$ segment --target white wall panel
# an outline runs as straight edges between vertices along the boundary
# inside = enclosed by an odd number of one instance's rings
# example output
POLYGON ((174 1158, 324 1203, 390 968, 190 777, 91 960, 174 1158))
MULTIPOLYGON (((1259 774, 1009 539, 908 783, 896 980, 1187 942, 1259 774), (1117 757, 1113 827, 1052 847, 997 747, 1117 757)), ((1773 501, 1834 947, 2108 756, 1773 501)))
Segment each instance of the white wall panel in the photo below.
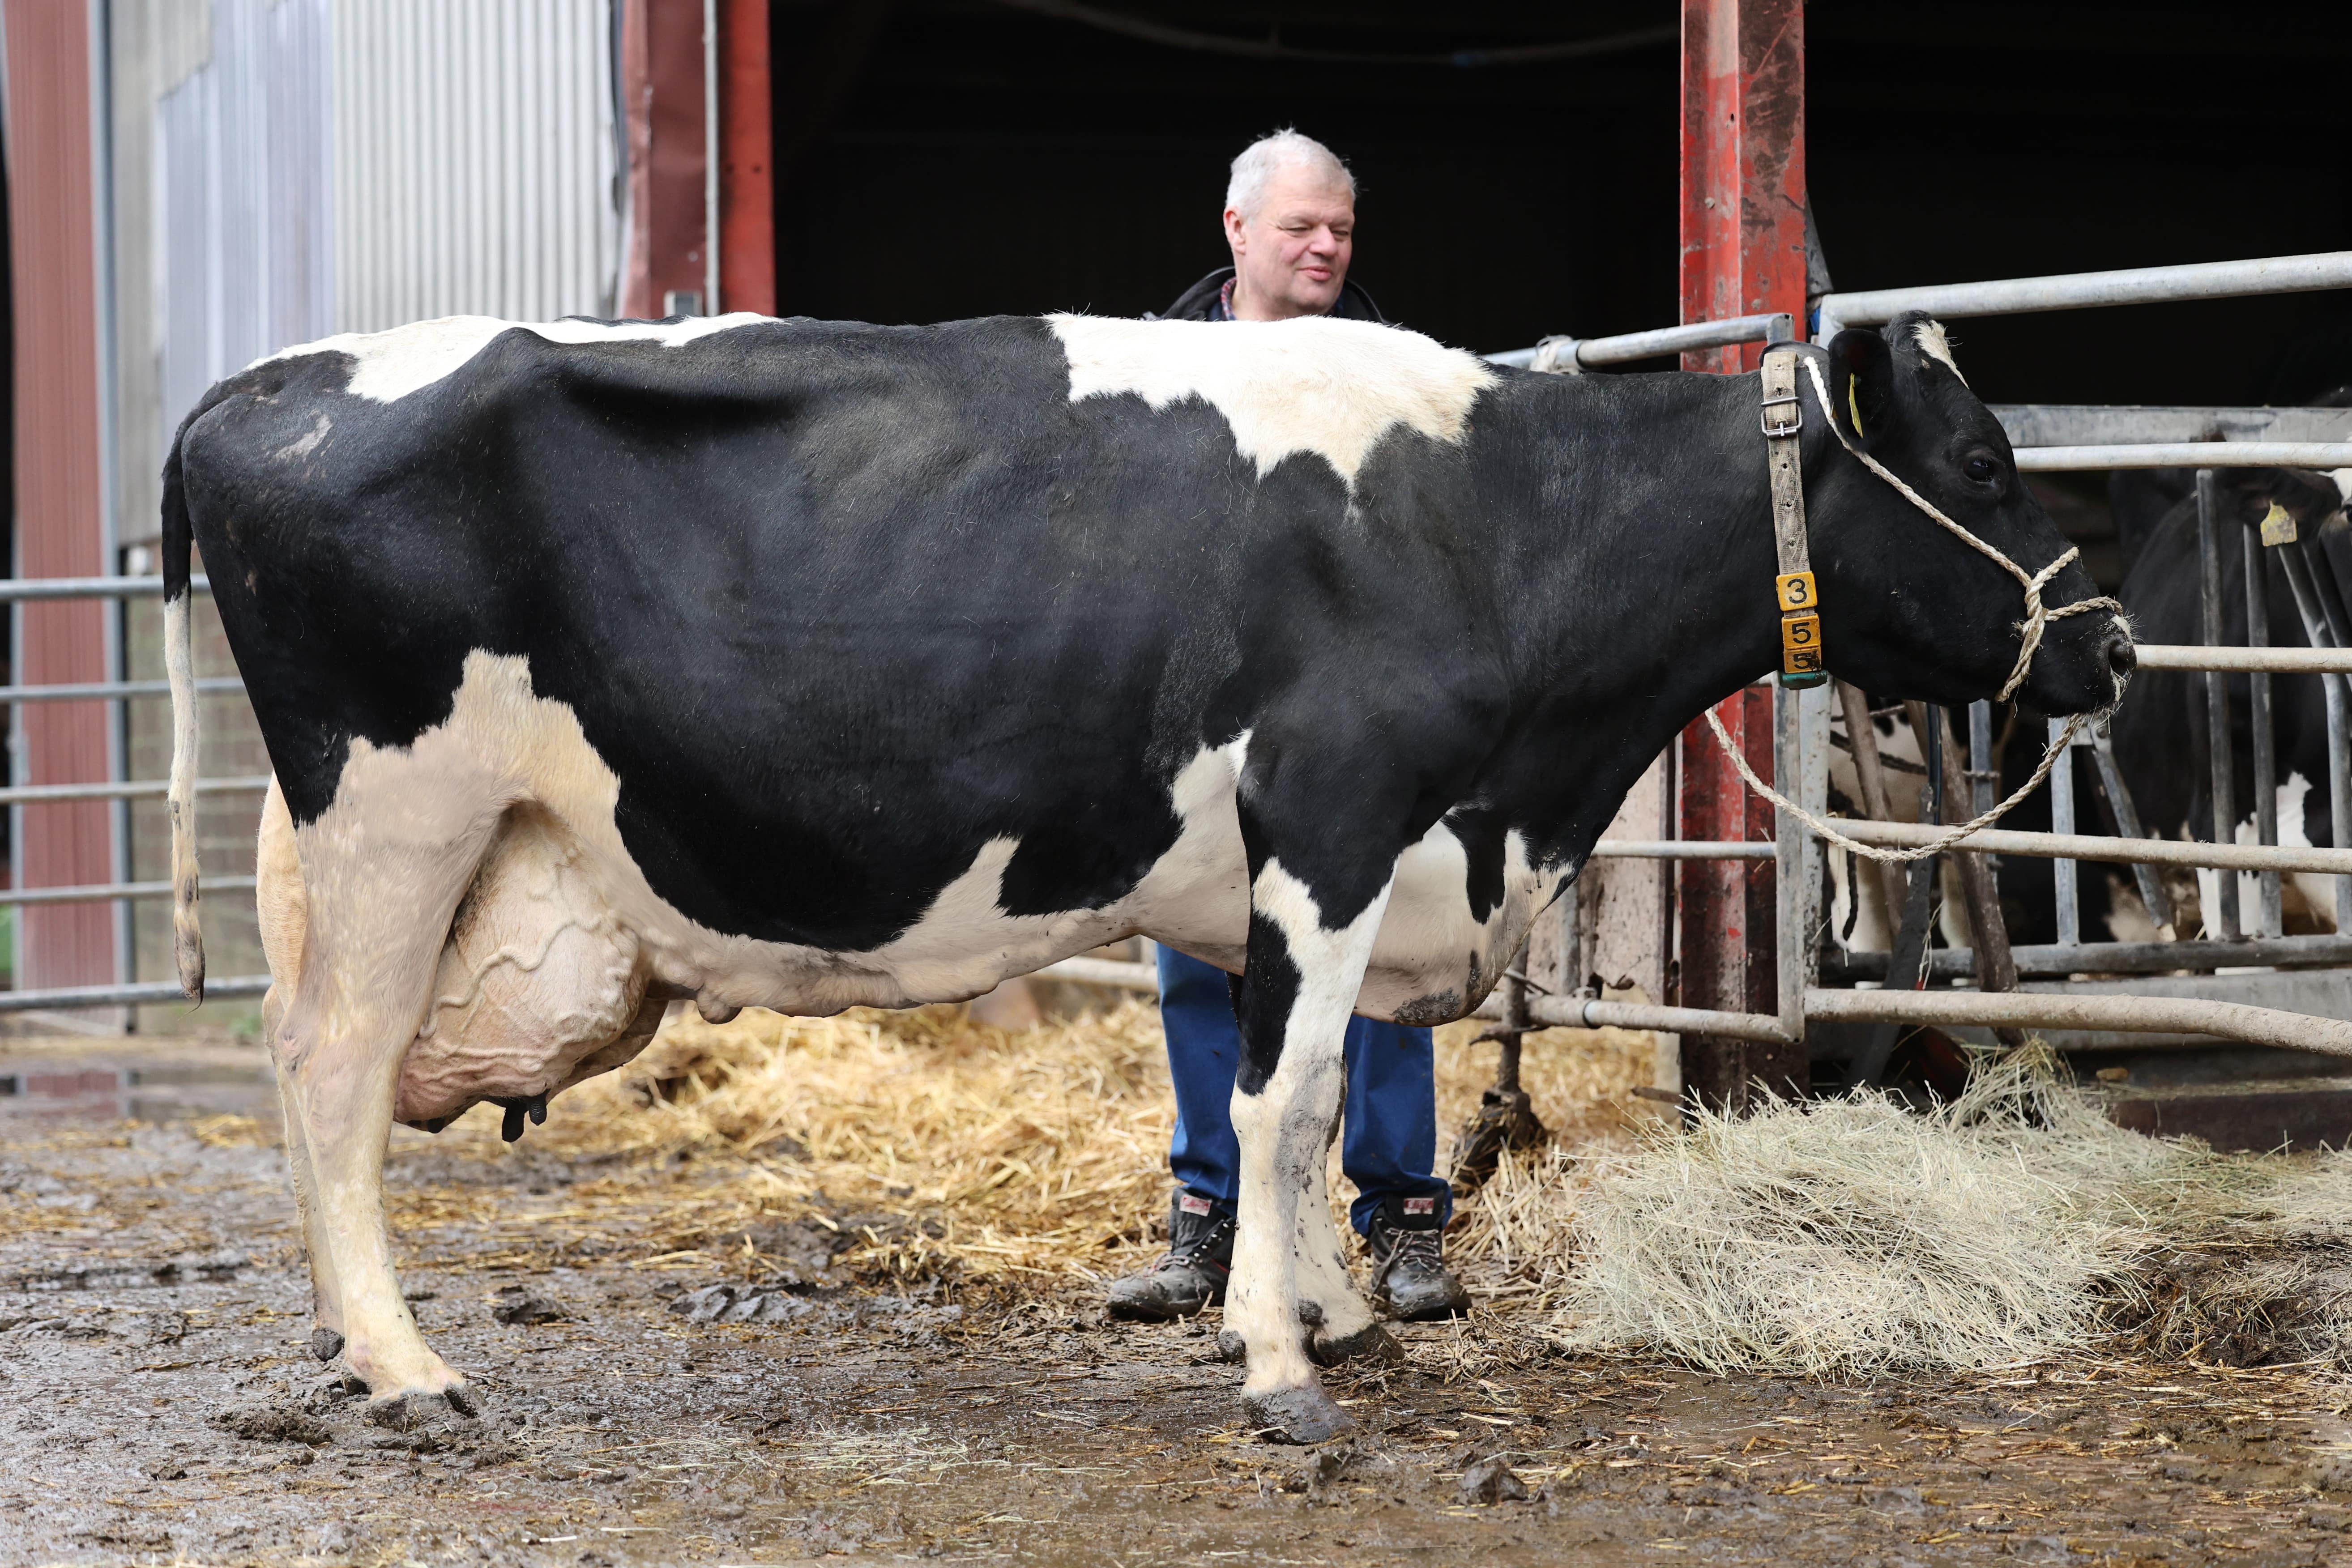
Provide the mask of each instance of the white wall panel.
POLYGON ((612 314, 618 256, 609 0, 334 0, 332 120, 336 326, 344 330, 373 330, 416 319, 465 312, 535 321, 570 314, 612 314))

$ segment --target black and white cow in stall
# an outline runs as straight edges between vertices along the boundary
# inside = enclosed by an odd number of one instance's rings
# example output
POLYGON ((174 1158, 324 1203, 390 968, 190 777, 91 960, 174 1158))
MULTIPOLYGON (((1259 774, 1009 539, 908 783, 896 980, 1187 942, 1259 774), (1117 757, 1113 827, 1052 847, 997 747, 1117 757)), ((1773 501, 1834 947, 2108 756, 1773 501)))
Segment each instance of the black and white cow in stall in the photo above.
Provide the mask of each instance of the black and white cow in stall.
MULTIPOLYGON (((2203 763, 2208 720, 2203 675, 2154 669, 2140 675, 2111 722, 2116 761, 2147 832, 2212 839, 2210 778, 2203 763)), ((2109 491, 2120 537, 2138 539, 2118 594, 2140 640, 2153 643, 2196 643, 2202 640, 2197 499, 2191 473, 2160 470, 2109 491)), ((2316 556, 2304 555, 2352 601, 2352 538, 2341 518, 2352 472, 2342 475, 2279 469, 2216 470, 2222 641, 2242 645, 2247 631, 2243 538, 2277 504, 2293 517, 2302 540, 2317 539, 2316 556)), ((2271 680, 2281 841, 2331 845, 2325 696, 2316 677, 2287 676, 2271 680)), ((2242 675, 2229 678, 2234 806, 2250 834, 2254 794, 2249 681, 2242 675)), ((2264 549, 2268 639, 2273 646, 2308 646, 2309 637, 2276 549, 2264 549)), ((2311 873, 2288 877, 2287 899, 2324 929, 2335 924, 2330 879, 2311 873)), ((2099 936, 2091 910, 2105 894, 2095 877, 2084 881, 2086 934, 2099 936)), ((2125 896, 2115 921, 2138 936, 2136 895, 2125 896)), ((2200 873, 2201 904, 2210 905, 2221 873, 2200 873)), ((2258 879, 2241 874, 2242 919, 2258 879)), ((2116 889, 2129 887, 2129 871, 2110 867, 2116 889)))
MULTIPOLYGON (((1315 1362, 1396 1350, 1350 1281, 1323 1192, 1348 1014, 1433 1024, 1475 1008, 1652 758, 1704 707, 1777 667, 1780 637, 1758 376, 1554 377, 1505 371, 1410 332, 1337 319, 1211 325, 1058 317, 897 328, 758 319, 527 326, 461 318, 291 349, 214 387, 182 425, 165 471, 164 553, 177 723, 175 852, 184 979, 202 983, 188 812, 195 736, 186 660, 190 542, 198 546, 276 770, 260 840, 260 902, 273 987, 265 1005, 315 1285, 316 1344, 387 1399, 472 1396, 420 1336, 395 1282, 379 1182, 391 1123, 434 1127, 481 1100, 541 1108, 546 1097, 638 1051, 672 998, 807 1014, 963 998, 1061 957, 1139 932, 1234 972, 1244 1049, 1234 1107, 1245 1180, 1227 1324, 1246 1344, 1245 1412, 1257 1428, 1314 1441, 1351 1425, 1315 1380, 1315 1362)), ((1850 456, 1841 433, 2030 570, 2066 549, 2014 471, 2001 430, 1951 368, 1939 329, 1916 316, 1829 345, 1828 402, 1804 392, 1803 473, 1831 662, 1871 690, 1958 704, 1999 687, 2018 653, 2017 586, 1850 456)), ((2094 613, 2051 623, 2030 699, 2057 713, 2113 704, 2134 661, 2124 626, 2094 613)), ((2095 591, 2073 565, 2047 591, 2053 607, 2095 591)))

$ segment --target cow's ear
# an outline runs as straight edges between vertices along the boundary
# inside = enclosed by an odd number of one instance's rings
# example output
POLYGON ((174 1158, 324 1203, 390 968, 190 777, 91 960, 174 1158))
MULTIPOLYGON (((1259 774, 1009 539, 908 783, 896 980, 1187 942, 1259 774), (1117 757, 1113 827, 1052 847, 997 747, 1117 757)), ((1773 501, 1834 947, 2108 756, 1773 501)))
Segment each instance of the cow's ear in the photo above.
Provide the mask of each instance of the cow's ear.
POLYGON ((1851 443, 1866 449, 1879 444, 1890 434, 1896 417, 1893 357, 1885 338, 1875 330, 1848 329, 1840 331, 1828 345, 1828 378, 1832 419, 1851 443))

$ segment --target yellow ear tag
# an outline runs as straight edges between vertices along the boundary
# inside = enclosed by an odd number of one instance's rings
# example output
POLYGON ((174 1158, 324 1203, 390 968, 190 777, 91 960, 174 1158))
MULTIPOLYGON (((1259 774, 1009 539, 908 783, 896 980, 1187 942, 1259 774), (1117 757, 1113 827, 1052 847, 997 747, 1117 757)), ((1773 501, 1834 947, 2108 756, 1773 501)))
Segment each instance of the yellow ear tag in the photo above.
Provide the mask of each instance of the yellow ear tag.
POLYGON ((2296 522, 2275 499, 2259 526, 2261 541, 2264 547, 2274 547, 2295 542, 2299 537, 2296 522))
POLYGON ((1849 407, 1852 423, 1857 438, 1863 438, 1864 434, 1858 408, 1858 378, 1850 374, 1848 384, 1849 407))

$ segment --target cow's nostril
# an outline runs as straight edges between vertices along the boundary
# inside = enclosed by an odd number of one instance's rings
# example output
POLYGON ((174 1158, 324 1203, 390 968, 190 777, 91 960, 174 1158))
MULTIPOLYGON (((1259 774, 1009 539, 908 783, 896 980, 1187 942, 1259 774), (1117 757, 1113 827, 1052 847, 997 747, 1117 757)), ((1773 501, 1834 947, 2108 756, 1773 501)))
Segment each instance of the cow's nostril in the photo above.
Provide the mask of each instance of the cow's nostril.
POLYGON ((2109 640, 2106 652, 2107 662, 2113 674, 2119 678, 2129 675, 2136 670, 2137 663, 2136 647, 2128 636, 2118 634, 2109 640))

